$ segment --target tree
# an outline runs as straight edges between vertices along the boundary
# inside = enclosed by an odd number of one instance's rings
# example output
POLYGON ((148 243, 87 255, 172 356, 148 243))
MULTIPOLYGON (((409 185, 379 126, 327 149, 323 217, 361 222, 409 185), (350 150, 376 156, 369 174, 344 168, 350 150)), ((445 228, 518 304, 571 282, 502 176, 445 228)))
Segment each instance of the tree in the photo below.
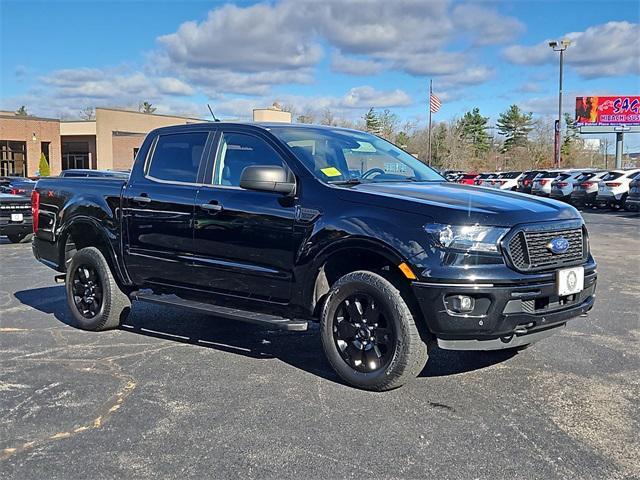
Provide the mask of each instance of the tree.
POLYGON ((460 121, 461 139, 468 144, 471 144, 475 155, 477 157, 488 151, 490 147, 489 136, 486 131, 488 127, 488 117, 483 117, 479 112, 479 108, 475 107, 473 110, 466 112, 460 121))
POLYGON ((400 131, 397 135, 395 139, 395 143, 402 148, 406 149, 410 141, 410 137, 409 136, 405 131, 400 131))
POLYGON ((331 110, 328 107, 323 110, 320 120, 320 124, 324 125, 333 126, 337 126, 337 122, 335 117, 331 110))
POLYGON ((372 106, 364 117, 366 131, 378 135, 381 133, 381 127, 379 117, 372 106))
POLYGON ((312 111, 310 107, 307 107, 304 111, 303 113, 298 116, 297 115, 296 122, 298 123, 311 124, 315 123, 315 121, 316 117, 314 112, 312 111))
POLYGON ((399 121, 397 115, 393 113, 386 108, 378 117, 379 127, 380 131, 379 135, 386 139, 390 141, 395 141, 396 132, 398 129, 398 125, 399 121))
POLYGON ((82 108, 79 113, 81 118, 84 120, 93 120, 95 117, 95 109, 92 107, 88 106, 83 108, 82 108))
POLYGON ((511 105, 508 110, 500 114, 497 124, 499 133, 505 136, 503 151, 509 151, 517 147, 526 146, 529 132, 531 131, 533 123, 532 117, 532 113, 523 113, 517 105, 511 105))
POLYGON ((145 101, 140 104, 139 105, 139 111, 143 113, 151 114, 155 112, 157 107, 153 107, 151 103, 145 101))
POLYGON ((569 113, 565 113, 564 115, 566 126, 566 131, 564 136, 563 143, 561 149, 561 154, 563 157, 569 154, 572 144, 578 139, 579 133, 578 127, 576 125, 576 120, 569 113))
POLYGON ((22 105, 19 109, 16 110, 15 114, 18 116, 29 116, 26 106, 22 105))
POLYGON ((50 176, 50 167, 44 152, 42 152, 40 157, 39 164, 39 169, 38 167, 40 177, 46 177, 50 176))

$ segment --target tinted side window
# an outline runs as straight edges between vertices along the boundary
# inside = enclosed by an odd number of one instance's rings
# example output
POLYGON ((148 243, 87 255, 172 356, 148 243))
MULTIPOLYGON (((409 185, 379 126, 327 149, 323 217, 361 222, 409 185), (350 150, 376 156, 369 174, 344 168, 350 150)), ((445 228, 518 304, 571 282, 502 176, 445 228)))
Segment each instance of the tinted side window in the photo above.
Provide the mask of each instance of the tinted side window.
POLYGON ((262 139, 250 135, 239 133, 224 133, 221 138, 216 159, 212 183, 215 185, 234 186, 239 186, 241 173, 245 167, 253 165, 260 165, 279 166, 286 167, 278 153, 262 139))
POLYGON ((192 183, 196 182, 201 159, 208 135, 205 131, 186 133, 159 135, 147 174, 161 180, 192 183))

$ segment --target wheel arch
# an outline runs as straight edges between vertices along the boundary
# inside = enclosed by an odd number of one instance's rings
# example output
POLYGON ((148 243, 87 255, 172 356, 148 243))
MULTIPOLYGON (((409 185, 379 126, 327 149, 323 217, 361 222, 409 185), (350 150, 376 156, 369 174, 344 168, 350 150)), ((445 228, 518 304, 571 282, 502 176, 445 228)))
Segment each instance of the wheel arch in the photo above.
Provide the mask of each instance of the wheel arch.
POLYGON ((366 270, 380 274, 393 283, 410 302, 417 302, 415 297, 410 287, 410 281, 403 273, 398 266, 405 261, 402 255, 390 246, 382 242, 369 239, 360 238, 344 240, 326 247, 316 258, 309 269, 303 292, 303 305, 313 316, 317 316, 324 300, 332 285, 342 276, 353 271, 366 270))
POLYGON ((59 253, 59 266, 60 264, 65 272, 74 253, 83 248, 91 246, 99 249, 104 256, 115 278, 120 286, 126 285, 130 283, 126 274, 120 262, 114 246, 119 241, 117 237, 109 232, 94 219, 90 217, 78 216, 67 222, 60 232, 58 237, 59 253))

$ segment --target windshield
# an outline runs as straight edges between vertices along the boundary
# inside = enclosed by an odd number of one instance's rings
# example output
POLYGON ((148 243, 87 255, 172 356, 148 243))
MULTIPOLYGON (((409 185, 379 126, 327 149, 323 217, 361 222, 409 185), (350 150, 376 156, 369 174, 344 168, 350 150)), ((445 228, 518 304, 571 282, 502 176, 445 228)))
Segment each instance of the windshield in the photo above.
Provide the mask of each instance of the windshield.
POLYGON ((376 136, 362 132, 337 129, 305 127, 273 127, 271 132, 289 146, 296 156, 317 178, 326 183, 402 182, 407 181, 445 181, 441 175, 411 155, 390 143, 376 136))

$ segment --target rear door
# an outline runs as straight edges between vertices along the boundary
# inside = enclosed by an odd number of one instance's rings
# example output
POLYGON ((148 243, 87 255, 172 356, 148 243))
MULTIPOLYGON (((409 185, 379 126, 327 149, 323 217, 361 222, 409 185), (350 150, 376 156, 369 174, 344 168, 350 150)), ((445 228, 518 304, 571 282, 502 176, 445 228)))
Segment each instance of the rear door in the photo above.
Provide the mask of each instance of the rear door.
POLYGON ((295 198, 276 193, 245 190, 239 186, 242 170, 249 165, 277 165, 288 169, 279 146, 267 136, 254 131, 228 128, 221 132, 215 153, 212 157, 213 165, 197 195, 194 216, 194 279, 202 288, 226 294, 285 304, 289 300, 294 260, 294 234, 295 198))
POLYGON ((123 196, 123 219, 126 230, 125 247, 125 259, 130 275, 136 284, 155 283, 190 286, 190 275, 191 259, 193 255, 193 226, 195 198, 203 175, 206 155, 204 153, 209 145, 209 130, 195 131, 189 131, 161 133, 154 139, 142 173, 132 178, 123 196))

